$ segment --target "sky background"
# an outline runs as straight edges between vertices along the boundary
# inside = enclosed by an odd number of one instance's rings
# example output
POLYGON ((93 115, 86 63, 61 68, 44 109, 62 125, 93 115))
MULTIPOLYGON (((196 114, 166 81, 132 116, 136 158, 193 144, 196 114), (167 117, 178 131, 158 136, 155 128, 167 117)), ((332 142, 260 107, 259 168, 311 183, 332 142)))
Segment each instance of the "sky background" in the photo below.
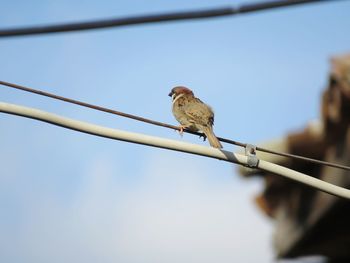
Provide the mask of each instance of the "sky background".
MULTIPOLYGON (((259 262, 266 263, 273 262, 273 224, 258 211, 253 202, 254 197, 264 187, 259 179, 244 179, 238 175, 236 166, 215 160, 91 136, 25 118, 0 114, 0 262, 121 262, 125 263, 170 262, 259 262)), ((284 136, 289 132, 301 129, 311 120, 319 118, 320 97, 326 84, 330 57, 350 51, 349 17, 350 1, 330 1, 330 3, 313 4, 224 18, 147 25, 71 33, 0 39, 0 79, 167 123, 177 124, 171 112, 171 101, 167 95, 173 86, 185 85, 194 90, 195 94, 215 109, 215 131, 217 135, 239 141, 255 143, 284 136)), ((192 0, 166 1, 38 1, 1 0, 0 28, 61 22, 67 22, 159 12, 243 4, 251 1, 196 1, 192 0)), ((186 134, 182 138, 174 131, 87 109, 35 95, 0 87, 0 100, 36 108, 64 116, 113 128, 206 145, 196 137, 186 134)), ((237 151, 235 147, 224 145, 225 149, 237 151)))

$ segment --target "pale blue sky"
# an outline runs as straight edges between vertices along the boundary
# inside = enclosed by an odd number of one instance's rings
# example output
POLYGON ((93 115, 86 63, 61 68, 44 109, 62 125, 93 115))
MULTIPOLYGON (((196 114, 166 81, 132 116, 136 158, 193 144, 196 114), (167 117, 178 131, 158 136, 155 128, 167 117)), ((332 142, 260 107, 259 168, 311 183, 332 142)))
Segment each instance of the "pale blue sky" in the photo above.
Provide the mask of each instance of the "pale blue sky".
MULTIPOLYGON (((1 137, 0 202, 1 215, 0 220, 0 262, 7 262, 258 262, 271 262, 273 255, 271 247, 271 226, 252 204, 253 195, 262 187, 259 181, 240 179, 231 165, 218 161, 94 137, 31 120, 0 114, 1 137)), ((216 115, 215 130, 218 135, 245 142, 256 142, 283 136, 288 132, 302 128, 309 121, 319 117, 320 96, 326 84, 330 57, 350 51, 348 29, 350 25, 350 1, 336 1, 329 3, 308 5, 225 18, 147 25, 73 33, 0 39, 1 80, 16 83, 99 105, 169 123, 176 124, 170 110, 171 104, 168 92, 174 85, 185 85, 193 89, 196 95, 213 107, 216 115)), ((251 1, 12 1, 2 0, 1 7, 0 26, 5 27, 75 21, 158 12, 241 4, 251 1)), ((182 138, 174 131, 148 125, 29 94, 0 87, 1 101, 19 104, 110 127, 202 144, 198 138, 186 135, 182 138)), ((226 149, 236 149, 225 144, 226 149)))

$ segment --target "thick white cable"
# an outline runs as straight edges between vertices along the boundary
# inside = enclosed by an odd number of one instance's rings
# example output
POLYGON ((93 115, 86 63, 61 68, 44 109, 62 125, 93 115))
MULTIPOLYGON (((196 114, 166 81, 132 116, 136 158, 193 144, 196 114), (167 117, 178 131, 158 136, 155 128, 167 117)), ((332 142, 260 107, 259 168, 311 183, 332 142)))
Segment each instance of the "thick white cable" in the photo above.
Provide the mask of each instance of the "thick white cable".
MULTIPOLYGON (((167 139, 119 130, 104 127, 63 117, 58 115, 35 109, 17 105, 1 102, 0 103, 0 112, 17 115, 42 121, 70 129, 102 137, 140 144, 172 150, 195 154, 239 164, 243 165, 247 165, 248 158, 244 155, 238 154, 223 150, 219 150, 214 148, 167 139)), ((315 188, 333 195, 345 198, 350 200, 350 190, 337 186, 295 171, 260 159, 257 168, 283 176, 315 188)))

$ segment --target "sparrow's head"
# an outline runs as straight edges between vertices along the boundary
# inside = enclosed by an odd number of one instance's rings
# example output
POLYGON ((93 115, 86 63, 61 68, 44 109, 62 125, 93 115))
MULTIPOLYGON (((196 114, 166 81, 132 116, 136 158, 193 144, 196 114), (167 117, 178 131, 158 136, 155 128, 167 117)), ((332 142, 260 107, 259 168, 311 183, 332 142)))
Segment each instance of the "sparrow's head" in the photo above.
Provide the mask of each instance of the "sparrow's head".
POLYGON ((177 86, 175 87, 174 87, 168 95, 169 96, 173 98, 173 100, 178 96, 182 94, 192 95, 192 96, 194 95, 192 91, 192 90, 189 89, 183 86, 177 86))

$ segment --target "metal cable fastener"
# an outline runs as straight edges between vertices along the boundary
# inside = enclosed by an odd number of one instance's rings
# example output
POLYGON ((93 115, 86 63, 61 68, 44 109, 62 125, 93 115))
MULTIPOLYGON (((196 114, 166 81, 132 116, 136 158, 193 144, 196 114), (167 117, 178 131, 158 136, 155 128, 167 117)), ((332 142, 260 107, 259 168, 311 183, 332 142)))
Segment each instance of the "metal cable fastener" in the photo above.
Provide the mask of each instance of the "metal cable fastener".
POLYGON ((251 168, 257 168, 259 161, 259 160, 256 155, 256 146, 251 144, 246 144, 245 149, 245 154, 248 158, 247 159, 247 166, 251 168))

